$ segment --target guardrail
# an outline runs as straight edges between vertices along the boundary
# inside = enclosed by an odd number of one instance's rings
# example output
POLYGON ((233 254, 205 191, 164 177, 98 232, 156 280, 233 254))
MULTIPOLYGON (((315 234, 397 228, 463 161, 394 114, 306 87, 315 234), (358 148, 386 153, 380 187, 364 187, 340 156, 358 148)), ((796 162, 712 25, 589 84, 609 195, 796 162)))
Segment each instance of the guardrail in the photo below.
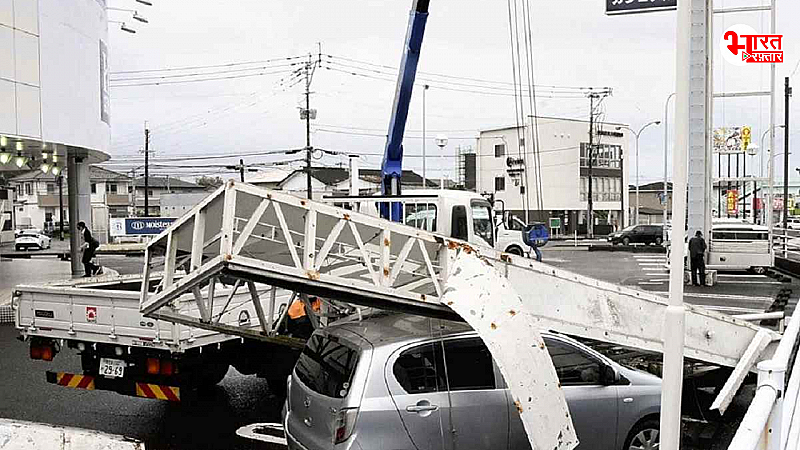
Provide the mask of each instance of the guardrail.
POLYGON ((800 329, 800 315, 791 320, 772 358, 757 365, 758 373, 758 381, 755 396, 733 439, 727 449, 732 450, 794 450, 800 448, 800 409, 798 409, 798 396, 800 385, 800 359, 796 358, 796 346, 800 329), (790 377, 786 384, 787 369, 790 377))
POLYGON ((773 228, 772 241, 775 256, 781 257, 785 259, 790 259, 791 256, 794 259, 800 260, 800 230, 777 228, 773 228))
POLYGON ((775 312, 756 313, 735 315, 736 319, 744 320, 750 322, 759 322, 763 320, 778 320, 778 332, 782 334, 785 332, 785 324, 786 320, 785 311, 773 311, 775 312))

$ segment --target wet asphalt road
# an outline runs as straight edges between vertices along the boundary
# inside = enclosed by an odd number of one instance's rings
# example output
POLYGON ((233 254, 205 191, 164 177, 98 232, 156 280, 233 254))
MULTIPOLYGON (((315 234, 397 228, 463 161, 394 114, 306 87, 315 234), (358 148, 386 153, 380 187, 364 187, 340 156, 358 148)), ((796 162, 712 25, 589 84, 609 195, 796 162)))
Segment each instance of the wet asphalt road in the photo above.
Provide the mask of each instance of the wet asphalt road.
POLYGON ((198 399, 178 404, 154 400, 129 397, 106 391, 88 391, 59 387, 45 381, 45 369, 80 373, 80 360, 72 350, 61 352, 51 363, 29 360, 26 345, 16 340, 18 333, 12 325, 0 325, 0 417, 82 428, 129 436, 144 441, 148 449, 263 449, 280 448, 239 438, 234 433, 241 426, 257 422, 280 422, 280 402, 270 392, 265 381, 252 376, 244 376, 231 369, 221 384, 198 399))
MULTIPOLYGON (((144 441, 149 449, 268 449, 277 447, 240 438, 235 435, 236 428, 255 422, 276 422, 280 420, 280 402, 269 390, 266 382, 255 377, 242 375, 231 369, 221 384, 201 398, 179 404, 129 397, 110 392, 69 389, 49 384, 45 381, 45 369, 80 373, 80 361, 71 349, 60 353, 52 363, 29 360, 26 345, 16 340, 18 333, 11 325, 0 325, 0 417, 91 429, 128 436, 144 441)), ((545 262, 592 277, 651 291, 667 294, 666 272, 658 270, 657 258, 664 255, 592 252, 571 248, 545 247, 545 262)), ((686 292, 702 295, 686 299, 694 303, 729 309, 723 312, 763 310, 777 291, 786 285, 761 276, 730 276, 719 287, 703 289, 688 287, 686 292)), ((0 262, 0 290, 22 283, 50 281, 69 276, 69 264, 52 257, 0 262)), ((141 257, 103 256, 100 263, 123 274, 140 273, 142 261, 141 257)), ((800 288, 793 280, 794 289, 790 309, 796 304, 800 288)))

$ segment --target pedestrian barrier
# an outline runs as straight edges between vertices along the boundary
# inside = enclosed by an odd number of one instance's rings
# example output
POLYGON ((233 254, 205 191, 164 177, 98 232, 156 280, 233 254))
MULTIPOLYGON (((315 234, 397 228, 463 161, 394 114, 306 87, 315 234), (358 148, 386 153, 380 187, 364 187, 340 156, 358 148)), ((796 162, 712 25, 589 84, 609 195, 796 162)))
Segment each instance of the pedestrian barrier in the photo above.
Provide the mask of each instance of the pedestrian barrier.
POLYGON ((800 392, 800 361, 797 357, 798 334, 800 333, 800 320, 791 320, 772 358, 757 364, 758 380, 755 396, 732 441, 728 448, 730 450, 795 450, 800 448, 800 410, 798 410, 798 396, 800 392))

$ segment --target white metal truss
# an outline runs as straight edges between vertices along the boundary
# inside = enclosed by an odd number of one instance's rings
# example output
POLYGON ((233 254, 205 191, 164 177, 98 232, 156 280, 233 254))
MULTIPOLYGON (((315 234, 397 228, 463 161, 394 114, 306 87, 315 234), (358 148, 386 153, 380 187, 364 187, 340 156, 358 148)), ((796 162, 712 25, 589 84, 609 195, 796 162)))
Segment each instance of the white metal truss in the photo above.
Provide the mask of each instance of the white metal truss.
MULTIPOLYGON (((169 308, 173 300, 204 286, 212 279, 239 279, 243 283, 258 282, 329 300, 443 318, 459 319, 458 315, 438 298, 451 287, 447 284, 448 269, 458 254, 467 253, 501 268, 524 302, 524 312, 534 318, 542 328, 650 351, 662 351, 662 339, 669 334, 660 320, 667 306, 665 300, 657 295, 614 285, 544 265, 523 257, 515 257, 378 218, 241 183, 229 182, 148 244, 143 286, 149 286, 149 268, 154 258, 164 256, 165 282, 159 290, 142 290, 141 309, 145 315, 239 335, 233 327, 217 327, 206 315, 186 316, 169 308), (187 275, 175 280, 172 273, 178 266, 187 268, 187 275)), ((685 357, 725 366, 735 366, 761 328, 722 314, 687 305, 685 357)), ((251 335, 264 336, 265 331, 246 330, 251 335)), ((199 305, 205 299, 195 294, 199 305)))

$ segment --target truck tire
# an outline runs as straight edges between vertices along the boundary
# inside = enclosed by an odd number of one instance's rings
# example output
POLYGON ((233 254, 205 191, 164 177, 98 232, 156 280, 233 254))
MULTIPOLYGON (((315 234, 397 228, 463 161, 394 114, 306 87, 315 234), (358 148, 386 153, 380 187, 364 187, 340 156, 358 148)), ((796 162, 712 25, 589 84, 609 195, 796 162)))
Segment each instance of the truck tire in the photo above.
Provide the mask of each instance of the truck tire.
POLYGON ((507 249, 506 250, 506 254, 507 253, 518 256, 524 256, 524 252, 523 251, 520 247, 515 245, 516 246, 512 246, 507 249))
POLYGON ((622 244, 626 246, 629 246, 630 244, 630 238, 626 236, 622 240, 622 244))
POLYGON ((212 388, 218 384, 223 380, 229 369, 229 365, 224 363, 215 363, 194 367, 195 373, 190 379, 191 388, 201 389, 200 390, 212 388))

